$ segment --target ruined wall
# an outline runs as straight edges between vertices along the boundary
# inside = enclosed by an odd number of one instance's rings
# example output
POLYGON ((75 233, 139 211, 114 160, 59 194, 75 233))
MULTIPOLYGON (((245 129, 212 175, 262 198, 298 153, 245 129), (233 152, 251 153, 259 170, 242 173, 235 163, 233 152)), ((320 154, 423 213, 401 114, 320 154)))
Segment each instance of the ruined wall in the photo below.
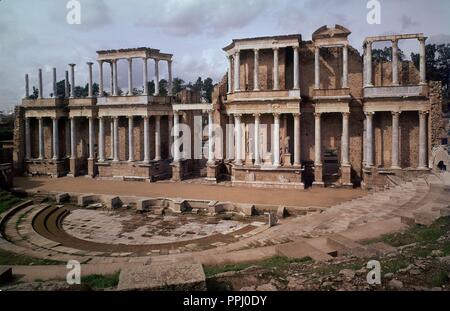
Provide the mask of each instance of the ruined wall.
POLYGON ((25 147, 25 142, 24 138, 25 134, 24 109, 22 106, 16 106, 15 109, 14 130, 13 135, 14 139, 13 162, 13 166, 14 174, 22 174, 23 170, 25 147))
POLYGON ((441 139, 447 135, 446 130, 446 126, 445 121, 442 114, 443 108, 443 104, 444 100, 442 90, 442 83, 439 81, 430 81, 429 83, 430 87, 429 92, 430 109, 429 122, 429 138, 430 146, 429 151, 431 151, 433 147, 441 145, 441 139))
MULTIPOLYGON (((374 61, 372 65, 372 79, 374 86, 392 86, 392 63, 383 61, 374 61)), ((418 70, 415 66, 413 62, 409 61, 398 61, 398 79, 400 85, 418 85, 420 80, 420 75, 418 70)))

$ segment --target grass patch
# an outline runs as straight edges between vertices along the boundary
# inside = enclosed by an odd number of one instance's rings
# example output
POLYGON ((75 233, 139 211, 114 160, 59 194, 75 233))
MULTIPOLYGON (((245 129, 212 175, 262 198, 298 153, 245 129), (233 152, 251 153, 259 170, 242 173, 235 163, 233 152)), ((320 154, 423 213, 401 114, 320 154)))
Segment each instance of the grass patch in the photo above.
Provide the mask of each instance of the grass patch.
POLYGON ((118 285, 119 279, 119 272, 116 272, 118 273, 107 275, 97 275, 97 274, 85 276, 81 278, 81 284, 86 285, 93 289, 98 289, 115 287, 118 285))
POLYGON ((434 274, 429 275, 427 279, 427 283, 433 287, 440 287, 448 283, 449 281, 449 275, 448 277, 449 271, 447 270, 439 270, 439 271, 432 273, 434 274))
POLYGON ((9 192, 1 190, 0 193, 0 213, 2 213, 21 202, 23 200, 13 195, 9 192))
POLYGON ((268 269, 275 268, 283 268, 287 266, 292 263, 307 263, 312 261, 311 257, 306 257, 299 259, 290 259, 286 257, 282 256, 276 256, 260 261, 234 264, 230 264, 218 266, 204 266, 205 275, 208 277, 221 273, 232 271, 240 271, 245 269, 251 266, 257 266, 268 269))
POLYGON ((400 257, 401 258, 396 258, 392 260, 387 261, 383 261, 381 264, 381 268, 383 275, 387 274, 388 273, 396 273, 398 270, 406 268, 411 262, 408 259, 400 257))
POLYGON ((0 265, 53 265, 64 264, 66 263, 54 260, 44 259, 29 257, 24 255, 20 255, 8 252, 1 249, 0 250, 0 265))

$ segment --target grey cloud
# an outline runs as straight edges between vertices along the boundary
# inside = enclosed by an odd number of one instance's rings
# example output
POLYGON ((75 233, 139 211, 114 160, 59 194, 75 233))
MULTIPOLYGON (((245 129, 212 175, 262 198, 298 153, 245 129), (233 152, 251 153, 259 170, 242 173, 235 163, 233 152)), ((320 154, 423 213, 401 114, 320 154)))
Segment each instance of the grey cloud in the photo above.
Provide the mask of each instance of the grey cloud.
POLYGON ((413 27, 420 25, 420 23, 416 21, 413 21, 411 17, 404 15, 402 15, 401 22, 402 31, 403 30, 407 30, 413 27))

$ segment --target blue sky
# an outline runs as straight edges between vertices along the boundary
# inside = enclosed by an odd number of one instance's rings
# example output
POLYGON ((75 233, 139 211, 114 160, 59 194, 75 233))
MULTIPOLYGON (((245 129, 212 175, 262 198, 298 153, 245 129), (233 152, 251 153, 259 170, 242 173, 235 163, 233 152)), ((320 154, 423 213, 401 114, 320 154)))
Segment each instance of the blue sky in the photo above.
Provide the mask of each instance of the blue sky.
MULTIPOLYGON (((300 33, 304 40, 309 40, 313 31, 323 25, 342 24, 351 30, 350 43, 360 51, 364 37, 371 35, 424 32, 431 43, 450 42, 450 0, 381 0, 381 25, 369 25, 366 20, 368 0, 146 0, 81 0, 81 25, 71 25, 66 22, 68 0, 0 0, 0 110, 10 108, 18 104, 24 93, 24 73, 30 73, 30 85, 37 85, 37 70, 42 67, 44 76, 44 95, 51 91, 51 68, 56 66, 59 80, 63 79, 67 64, 73 62, 77 64, 76 85, 84 85, 87 80, 87 61, 96 61, 96 50, 148 46, 174 55, 173 71, 175 77, 180 77, 187 81, 194 80, 199 76, 212 78, 218 82, 226 70, 226 59, 222 49, 234 38, 300 33)), ((125 60, 119 63, 119 86, 125 89, 127 84, 127 66, 125 60)), ((142 63, 136 59, 134 66, 134 84, 139 87, 142 82, 142 63)), ((408 53, 419 49, 416 41, 400 42, 400 47, 408 53)), ((98 81, 98 65, 94 65, 94 81, 98 81)), ((168 74, 164 63, 160 69, 163 78, 168 74)), ((153 77, 153 65, 149 64, 149 77, 153 77)), ((109 70, 105 68, 105 81, 108 81, 109 70)))

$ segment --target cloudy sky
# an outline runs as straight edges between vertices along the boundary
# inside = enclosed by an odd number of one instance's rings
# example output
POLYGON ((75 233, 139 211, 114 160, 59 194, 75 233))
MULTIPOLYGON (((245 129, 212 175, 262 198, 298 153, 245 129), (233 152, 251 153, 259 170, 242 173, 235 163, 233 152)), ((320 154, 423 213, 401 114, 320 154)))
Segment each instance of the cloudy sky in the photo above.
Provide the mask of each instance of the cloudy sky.
MULTIPOLYGON (((381 0, 381 25, 369 25, 366 20, 368 0, 78 0, 81 5, 81 25, 67 24, 67 0, 0 0, 0 110, 10 108, 19 103, 24 93, 24 73, 30 73, 30 85, 37 85, 37 70, 42 67, 44 74, 44 96, 51 92, 51 67, 57 67, 58 80, 62 79, 68 63, 77 63, 76 85, 84 85, 87 80, 87 61, 96 61, 96 50, 148 46, 174 55, 173 71, 175 77, 180 77, 187 81, 193 81, 199 76, 212 78, 218 82, 226 70, 226 59, 222 49, 234 38, 300 33, 304 40, 310 40, 313 31, 323 25, 343 24, 352 31, 350 38, 351 44, 360 51, 364 37, 371 35, 424 32, 432 43, 450 42, 450 0, 381 0)), ((125 89, 127 84, 127 65, 123 60, 119 65, 119 86, 125 89)), ((140 60, 134 62, 134 85, 142 85, 142 68, 140 60)), ((400 42, 400 47, 406 51, 418 51, 417 41, 400 42)), ((159 70, 164 78, 167 74, 167 67, 164 63, 159 70)), ((98 82, 98 65, 94 65, 94 80, 98 82)), ((109 71, 105 66, 105 82, 109 79, 109 71)), ((153 77, 153 66, 149 65, 149 76, 153 77)))

